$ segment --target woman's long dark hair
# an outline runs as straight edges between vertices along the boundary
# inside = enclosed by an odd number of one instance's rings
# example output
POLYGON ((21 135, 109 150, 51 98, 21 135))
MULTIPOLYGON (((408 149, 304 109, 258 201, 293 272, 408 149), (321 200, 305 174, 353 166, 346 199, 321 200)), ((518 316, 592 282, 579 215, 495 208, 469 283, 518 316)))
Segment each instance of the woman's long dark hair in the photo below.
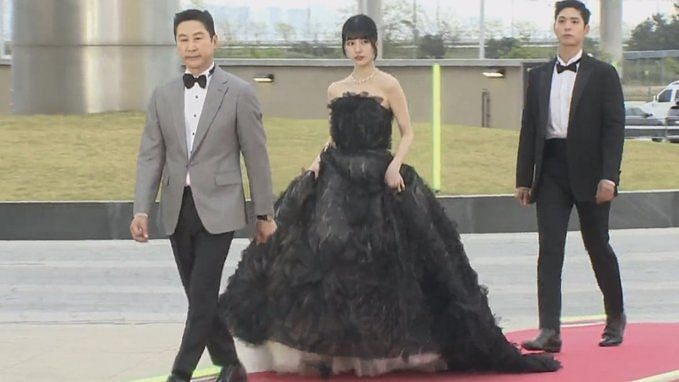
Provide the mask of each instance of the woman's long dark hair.
POLYGON ((345 45, 348 40, 357 39, 366 39, 370 41, 374 51, 374 58, 377 58, 378 53, 376 44, 378 36, 377 27, 374 21, 369 16, 362 14, 351 16, 345 23, 342 28, 342 49, 345 56, 346 56, 346 52, 345 45))

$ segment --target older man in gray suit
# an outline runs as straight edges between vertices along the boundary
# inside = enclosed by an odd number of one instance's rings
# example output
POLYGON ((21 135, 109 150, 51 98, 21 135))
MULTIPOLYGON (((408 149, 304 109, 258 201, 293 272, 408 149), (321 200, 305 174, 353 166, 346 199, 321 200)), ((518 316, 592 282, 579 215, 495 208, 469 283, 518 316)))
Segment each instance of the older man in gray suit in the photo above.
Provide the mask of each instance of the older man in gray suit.
POLYGON ((273 197, 269 162, 260 108, 252 87, 242 80, 216 67, 213 59, 217 41, 212 17, 207 11, 187 10, 175 15, 174 28, 177 47, 186 67, 185 75, 155 89, 151 98, 137 162, 137 178, 131 235, 138 242, 148 241, 148 215, 162 183, 160 213, 163 231, 169 235, 180 277, 188 298, 189 307, 181 344, 168 381, 189 381, 206 346, 214 363, 222 367, 218 381, 247 381, 247 376, 237 357, 232 338, 217 317, 218 294, 223 266, 235 231, 246 224, 245 202, 239 158, 242 152, 247 170, 256 221, 256 241, 265 241, 277 229, 273 218, 273 197))

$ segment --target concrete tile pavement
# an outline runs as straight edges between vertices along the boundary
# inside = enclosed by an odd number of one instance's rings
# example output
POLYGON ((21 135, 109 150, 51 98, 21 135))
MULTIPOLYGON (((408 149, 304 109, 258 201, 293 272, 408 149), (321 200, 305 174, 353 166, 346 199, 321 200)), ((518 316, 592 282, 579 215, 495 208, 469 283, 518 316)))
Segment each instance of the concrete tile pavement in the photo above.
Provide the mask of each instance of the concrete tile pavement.
MULTIPOLYGON (((0 241, 0 380, 17 382, 38 380, 59 381, 129 381, 167 374, 180 339, 186 306, 185 300, 167 240, 157 240, 145 245, 123 241, 0 241)), ((679 228, 612 231, 611 238, 621 263, 629 321, 679 321, 679 281, 675 281, 679 268, 679 228)), ((480 281, 490 287, 490 302, 504 329, 509 330, 536 326, 535 265, 537 237, 534 233, 515 234, 480 234, 462 235, 472 265, 479 274, 480 281)), ((603 310, 599 293, 578 232, 570 232, 568 238, 566 262, 564 269, 564 316, 600 315, 603 310)), ((239 345, 240 356, 250 371, 263 370, 267 362, 265 355, 239 345)), ((247 240, 235 240, 225 267, 224 280, 234 271, 241 250, 247 245, 247 240)), ((203 357, 199 368, 210 366, 209 358, 203 357)))

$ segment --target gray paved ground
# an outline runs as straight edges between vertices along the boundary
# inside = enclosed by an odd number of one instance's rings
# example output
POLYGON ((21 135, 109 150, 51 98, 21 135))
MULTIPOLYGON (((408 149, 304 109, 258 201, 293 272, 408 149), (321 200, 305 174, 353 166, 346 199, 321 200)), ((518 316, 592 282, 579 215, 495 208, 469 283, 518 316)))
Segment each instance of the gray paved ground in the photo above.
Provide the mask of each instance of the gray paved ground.
MULTIPOLYGON (((167 240, 158 240, 145 245, 125 241, 0 241, 0 381, 127 381, 166 374, 170 366, 180 337, 186 305, 167 240)), ((612 243, 620 258, 629 321, 679 321, 679 229, 613 230, 612 243)), ((463 236, 467 251, 481 281, 489 286, 491 305, 506 329, 516 329, 535 326, 535 270, 536 234, 485 234, 463 236)), ((564 316, 598 315, 602 313, 601 299, 578 233, 569 233, 564 278, 564 316)), ((225 278, 233 271, 245 241, 239 240, 234 243, 225 270, 225 278)), ((244 363, 253 371, 262 366, 253 354, 244 349, 244 363)), ((210 365, 204 358, 200 366, 210 365)))

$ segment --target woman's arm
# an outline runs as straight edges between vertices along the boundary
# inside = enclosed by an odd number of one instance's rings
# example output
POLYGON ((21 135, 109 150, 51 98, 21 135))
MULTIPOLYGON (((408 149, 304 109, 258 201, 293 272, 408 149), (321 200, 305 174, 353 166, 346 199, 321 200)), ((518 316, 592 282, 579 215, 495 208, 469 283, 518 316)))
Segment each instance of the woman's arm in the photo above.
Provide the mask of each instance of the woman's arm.
POLYGON ((405 95, 398 81, 394 78, 390 78, 390 82, 387 88, 387 99, 396 119, 401 137, 399 144, 393 159, 387 170, 385 176, 385 180, 388 185, 401 191, 405 185, 399 173, 400 169, 414 139, 414 133, 411 125, 407 102, 405 95))
MULTIPOLYGON (((309 170, 313 171, 316 178, 318 177, 320 165, 320 157, 321 153, 325 151, 328 147, 334 145, 332 138, 333 137, 329 137, 327 141, 319 153, 315 158, 309 167, 309 170)), ((332 83, 327 90, 327 99, 328 103, 332 101, 336 96, 336 83, 332 83)))

